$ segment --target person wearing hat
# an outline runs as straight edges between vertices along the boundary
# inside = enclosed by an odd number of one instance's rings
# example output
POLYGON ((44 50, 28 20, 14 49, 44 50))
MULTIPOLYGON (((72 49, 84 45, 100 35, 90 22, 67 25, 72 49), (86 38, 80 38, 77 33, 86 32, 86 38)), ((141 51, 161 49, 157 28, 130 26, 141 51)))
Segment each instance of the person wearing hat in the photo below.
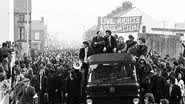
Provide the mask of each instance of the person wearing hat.
POLYGON ((153 75, 151 71, 153 70, 152 66, 151 65, 146 59, 144 56, 141 56, 137 62, 136 67, 137 70, 136 70, 138 78, 138 82, 140 83, 141 90, 142 88, 143 90, 142 96, 146 91, 147 93, 150 89, 149 90, 150 81, 151 73, 153 75))
POLYGON ((114 36, 112 36, 112 34, 111 30, 106 30, 105 32, 106 34, 104 38, 105 42, 105 47, 104 52, 106 50, 107 53, 112 53, 116 51, 117 46, 117 42, 114 36))
POLYGON ((132 49, 135 45, 136 47, 137 42, 135 40, 134 42, 134 37, 131 35, 129 35, 129 40, 126 41, 126 43, 127 47, 125 52, 129 52, 131 48, 132 49))
POLYGON ((33 98, 36 93, 35 90, 35 88, 30 85, 30 80, 27 78, 26 77, 23 81, 25 84, 22 88, 18 94, 18 98, 21 99, 18 101, 22 104, 33 104, 33 98))
POLYGON ((160 101, 160 99, 164 99, 166 96, 165 95, 166 91, 165 93, 165 87, 167 83, 165 77, 162 76, 161 73, 162 75, 162 70, 160 68, 156 68, 156 72, 154 76, 151 77, 151 91, 154 95, 156 102, 157 103, 161 102, 160 101))
POLYGON ((147 52, 148 48, 145 44, 145 39, 142 37, 143 38, 139 38, 139 45, 137 47, 136 52, 136 56, 139 57, 142 55, 146 57, 147 56, 147 52))
POLYGON ((88 57, 93 54, 93 50, 91 46, 90 48, 90 45, 88 41, 84 41, 83 44, 84 45, 83 48, 80 49, 79 55, 79 59, 83 62, 87 62, 88 57))
POLYGON ((98 30, 95 37, 93 37, 91 47, 92 45, 93 51, 94 49, 94 54, 103 53, 103 49, 105 44, 104 38, 101 36, 101 32, 99 31, 98 30))

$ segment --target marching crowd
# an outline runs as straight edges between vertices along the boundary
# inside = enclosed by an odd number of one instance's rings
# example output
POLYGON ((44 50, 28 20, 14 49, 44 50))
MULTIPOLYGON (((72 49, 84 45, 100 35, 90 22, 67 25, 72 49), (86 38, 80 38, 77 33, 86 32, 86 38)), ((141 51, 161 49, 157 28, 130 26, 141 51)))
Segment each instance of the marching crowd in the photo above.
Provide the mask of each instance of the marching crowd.
POLYGON ((13 57, 12 52, 16 50, 8 43, 4 43, 0 49, 0 104, 33 104, 37 102, 40 104, 59 104, 65 101, 69 104, 80 104, 81 87, 81 76, 80 71, 73 68, 73 62, 80 60, 82 62, 86 63, 89 56, 93 54, 118 52, 119 53, 128 53, 132 54, 136 57, 137 61, 136 66, 138 78, 138 82, 140 83, 142 100, 145 104, 184 104, 185 100, 185 88, 184 84, 185 78, 185 61, 183 53, 177 58, 173 58, 168 55, 163 59, 157 52, 153 52, 146 46, 144 38, 139 38, 137 43, 132 35, 129 35, 129 40, 125 41, 123 37, 118 35, 113 36, 111 31, 107 30, 105 36, 102 36, 100 31, 97 32, 97 36, 93 37, 93 40, 83 42, 84 47, 79 50, 81 51, 75 50, 58 50, 48 51, 44 53, 33 53, 30 57, 24 56, 21 58, 13 57), (9 103, 1 103, 7 101, 9 103), (38 97, 38 101, 35 101, 37 99, 38 97))
POLYGON ((69 75, 69 70, 73 70, 73 61, 79 60, 78 59, 78 51, 72 49, 70 50, 60 50, 48 51, 44 53, 34 53, 30 56, 32 57, 23 56, 22 58, 18 58, 14 57, 14 62, 12 52, 16 50, 15 49, 7 44, 8 43, 3 43, 2 48, 0 48, 0 81, 0 104, 61 104, 61 102, 64 102, 65 98, 65 80, 69 75))

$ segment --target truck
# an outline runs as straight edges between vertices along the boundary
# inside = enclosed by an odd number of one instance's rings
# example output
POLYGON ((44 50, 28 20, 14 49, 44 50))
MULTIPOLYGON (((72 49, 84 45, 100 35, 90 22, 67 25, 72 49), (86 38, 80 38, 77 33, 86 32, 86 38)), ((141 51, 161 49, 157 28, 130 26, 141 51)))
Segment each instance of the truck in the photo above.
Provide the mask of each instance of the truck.
POLYGON ((137 80, 136 67, 136 60, 134 56, 130 54, 124 53, 104 53, 102 54, 97 54, 93 55, 88 58, 88 62, 85 64, 83 64, 81 69, 82 71, 82 97, 85 104, 141 104, 140 97, 140 88, 139 84, 137 80))

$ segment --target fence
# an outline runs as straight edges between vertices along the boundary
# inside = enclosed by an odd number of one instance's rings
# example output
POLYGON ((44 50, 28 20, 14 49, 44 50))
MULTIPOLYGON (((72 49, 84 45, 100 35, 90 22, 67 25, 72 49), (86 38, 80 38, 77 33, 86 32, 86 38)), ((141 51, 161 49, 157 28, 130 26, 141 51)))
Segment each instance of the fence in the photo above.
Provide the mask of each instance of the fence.
POLYGON ((180 36, 172 35, 167 35, 155 34, 142 33, 138 34, 138 37, 144 37, 146 39, 146 43, 150 51, 151 48, 153 50, 151 51, 156 51, 163 57, 168 54, 169 56, 173 58, 177 58, 179 55, 179 53, 181 53, 183 48, 182 47, 181 43, 180 36))

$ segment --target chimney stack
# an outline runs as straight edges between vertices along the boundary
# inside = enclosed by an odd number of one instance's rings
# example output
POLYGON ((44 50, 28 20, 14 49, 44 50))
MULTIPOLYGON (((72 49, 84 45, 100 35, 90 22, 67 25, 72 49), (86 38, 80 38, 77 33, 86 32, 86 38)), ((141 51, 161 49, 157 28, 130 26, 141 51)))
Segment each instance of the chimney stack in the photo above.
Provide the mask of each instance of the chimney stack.
POLYGON ((44 17, 41 17, 41 20, 43 24, 44 22, 44 17))

